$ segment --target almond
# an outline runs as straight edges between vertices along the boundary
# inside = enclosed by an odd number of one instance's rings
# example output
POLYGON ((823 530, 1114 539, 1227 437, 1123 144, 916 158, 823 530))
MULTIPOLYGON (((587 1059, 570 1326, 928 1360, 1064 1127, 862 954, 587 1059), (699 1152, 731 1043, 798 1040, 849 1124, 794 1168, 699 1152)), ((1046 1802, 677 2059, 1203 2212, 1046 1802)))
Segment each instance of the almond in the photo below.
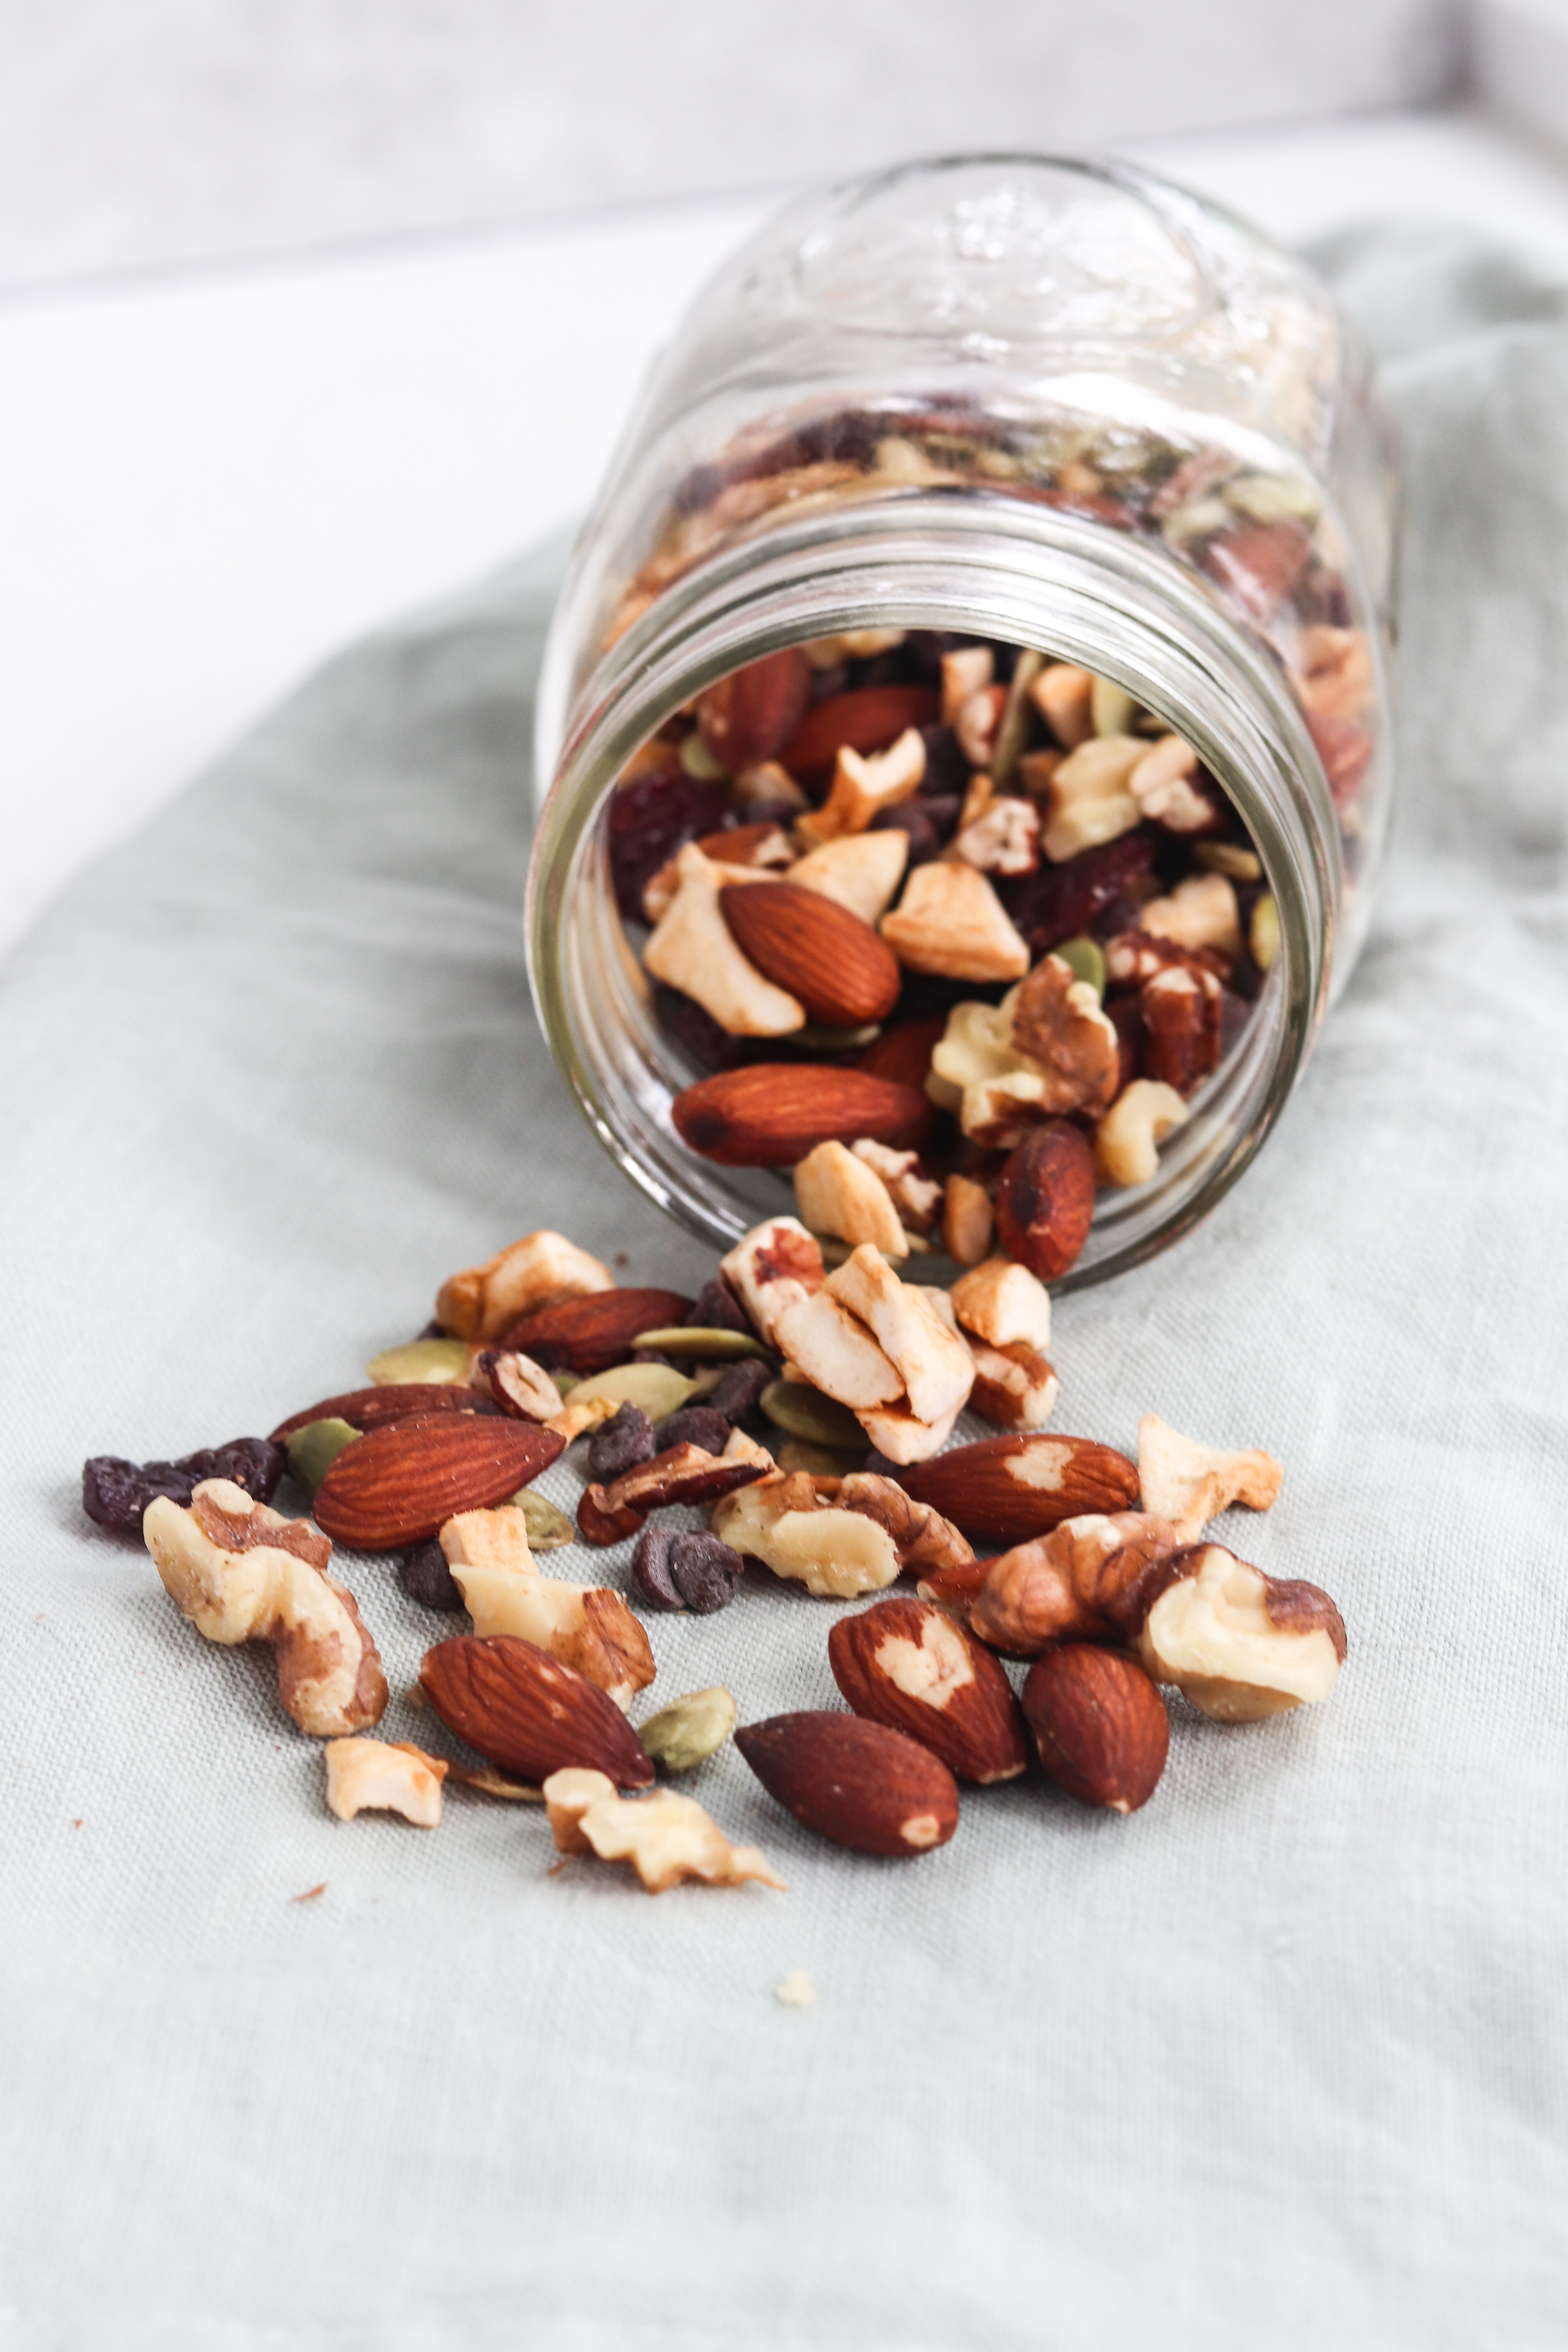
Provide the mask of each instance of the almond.
POLYGON ((291 1433, 317 1420, 338 1419, 363 1432, 399 1421, 445 1412, 493 1416, 497 1409, 489 1398, 460 1383, 418 1382, 374 1386, 331 1397, 289 1417, 272 1433, 273 1442, 281 1443, 291 1433))
POLYGON ((1005 1253, 1045 1281, 1067 1273, 1079 1257, 1089 1233, 1095 1205, 1096 1176, 1093 1150, 1081 1130, 1065 1119, 1052 1119, 1027 1136, 1011 1153, 1002 1173, 994 1203, 997 1236, 1005 1253))
POLYGON ((672 1103, 671 1115, 678 1132, 693 1151, 724 1165, 792 1167, 824 1140, 851 1143, 863 1138, 901 1150, 917 1149, 931 1124, 932 1108, 914 1087, 833 1066, 763 1064, 718 1073, 686 1088, 672 1103))
POLYGON ((995 1657, 974 1642, 948 1614, 921 1600, 889 1599, 834 1624, 827 1643, 830 1666, 842 1695, 856 1715, 907 1733, 935 1753, 956 1776, 983 1785, 1016 1777, 1026 1768, 1028 1754, 1023 1717, 1005 1674, 995 1657))
POLYGON ((547 1370, 569 1370, 581 1374, 598 1372, 629 1360, 640 1333, 680 1323, 693 1304, 689 1297, 658 1288, 621 1288, 561 1300, 525 1316, 498 1343, 501 1349, 521 1351, 547 1370))
POLYGON ((1158 1690, 1141 1666, 1122 1654, 1085 1644, 1070 1643, 1048 1652, 1033 1665, 1023 1686, 1023 1708, 1034 1731, 1043 1769, 1078 1801, 1125 1814, 1142 1806, 1153 1792, 1165 1766, 1169 1743, 1168 1716, 1158 1690))
POLYGON ((915 685, 861 688, 828 698, 811 707, 778 756, 789 773, 804 782, 821 783, 834 765, 838 750, 847 747, 864 755, 887 750, 909 727, 920 728, 937 721, 941 698, 934 688, 915 685))
POLYGON ((899 1480, 908 1493, 929 1504, 969 1533, 1012 1546, 1049 1532, 1063 1521, 1089 1513, 1118 1513, 1131 1508, 1139 1494, 1136 1465, 1112 1448, 1083 1438, 1039 1434, 999 1437, 966 1445, 904 1470, 899 1480))
POLYGON ((829 898, 784 880, 721 888, 719 902, 726 923, 743 953, 765 977, 800 1001, 811 1019, 832 1027, 850 1028, 883 1020, 897 1003, 902 981, 897 959, 878 934, 847 909, 829 898))
POLYGON ((533 1478, 562 1452, 563 1440, 551 1430, 498 1416, 448 1413, 415 1419, 372 1430, 337 1454, 316 1493, 313 1508, 317 1524, 335 1541, 358 1550, 389 1550, 428 1539, 455 1513, 498 1505, 533 1478))
POLYGON ((806 705, 811 674, 805 654, 799 647, 789 647, 740 668, 716 682, 697 698, 697 725, 704 745, 731 775, 774 757, 796 729, 806 705))
POLYGON ((655 1780, 654 1765, 621 1711, 605 1692, 532 1643, 507 1634, 483 1639, 469 1635, 446 1640, 426 1653, 420 1667, 420 1685, 447 1727, 489 1761, 536 1786, 558 1769, 574 1767, 604 1771, 618 1788, 645 1788, 655 1780))
POLYGON ((952 1771, 932 1751, 898 1729, 852 1715, 824 1711, 786 1714, 736 1730, 734 1743, 766 1790, 809 1829, 836 1843, 867 1853, 907 1858, 948 1842, 958 1825, 958 1790, 952 1771))

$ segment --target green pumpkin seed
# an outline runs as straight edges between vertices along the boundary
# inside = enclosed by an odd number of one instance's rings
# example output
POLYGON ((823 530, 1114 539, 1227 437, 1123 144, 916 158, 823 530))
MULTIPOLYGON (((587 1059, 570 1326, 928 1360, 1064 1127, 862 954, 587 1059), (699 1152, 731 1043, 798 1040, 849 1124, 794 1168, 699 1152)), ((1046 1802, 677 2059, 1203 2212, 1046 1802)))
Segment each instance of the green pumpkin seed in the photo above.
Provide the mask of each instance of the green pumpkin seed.
POLYGON ((841 1477, 852 1475, 862 1467, 869 1449, 864 1439, 860 1450, 853 1452, 817 1444, 795 1438, 786 1438, 776 1452, 777 1467, 785 1473, 805 1472, 813 1475, 841 1477))
POLYGON ((1080 935, 1059 944, 1050 951, 1068 964, 1077 981, 1089 984, 1103 1002, 1107 978, 1106 960, 1100 943, 1087 935, 1080 935))
POLYGON ((1009 782, 1026 739, 1030 711, 1027 692, 1047 664, 1045 655, 1036 650, 1026 648, 1019 651, 996 731, 991 761, 991 772, 994 784, 999 790, 1009 782))
POLYGON ((1242 883, 1256 883, 1262 879, 1262 864, 1255 852, 1237 844, 1226 842, 1211 843, 1200 842, 1194 845, 1194 856, 1200 866, 1242 883))
POLYGON ((716 782, 726 778, 729 772, 710 750, 698 731, 694 730, 682 740, 679 755, 679 764, 686 774, 697 781, 716 782))
POLYGON ((648 1754, 670 1773, 689 1770, 717 1751, 731 1736, 738 1712, 732 1694, 724 1686, 710 1686, 679 1698, 638 1727, 637 1735, 648 1754))
POLYGON ((1130 734, 1139 708, 1134 698, 1123 688, 1110 680, 1097 677, 1093 680, 1090 709, 1096 735, 1101 737, 1130 734))
POLYGON ((769 1421, 791 1436, 840 1451, 867 1450, 868 1443, 859 1423, 846 1407, 806 1383, 779 1380, 770 1384, 760 1396, 761 1409, 769 1421))
POLYGON ((1268 973, 1278 957, 1280 942, 1280 929, 1277 905, 1272 894, 1265 894, 1255 905, 1249 926, 1248 944, 1254 961, 1261 971, 1268 973))
POLYGON ((571 1521, 553 1503, 525 1486, 510 1498, 521 1510, 530 1546, 534 1552, 553 1549, 575 1541, 575 1530, 571 1521))
POLYGON ((767 1352, 760 1341, 749 1334, 716 1327, 670 1327, 638 1334, 634 1343, 638 1348, 656 1349, 673 1355, 693 1355, 711 1361, 729 1360, 762 1356, 767 1352))
POLYGON ((308 1423, 292 1433, 285 1442, 290 1474, 306 1496, 311 1501, 332 1462, 347 1444, 363 1434, 345 1420, 331 1417, 308 1423))
POLYGON ((410 1383, 460 1384, 468 1381, 468 1348, 463 1340, 449 1339, 421 1339, 384 1350, 366 1365, 367 1377, 377 1386, 410 1383))
POLYGON ((686 1404, 695 1392, 696 1383, 668 1366, 627 1363, 580 1381, 573 1391, 575 1403, 585 1403, 603 1398, 617 1406, 629 1402, 641 1408, 656 1423, 686 1404))

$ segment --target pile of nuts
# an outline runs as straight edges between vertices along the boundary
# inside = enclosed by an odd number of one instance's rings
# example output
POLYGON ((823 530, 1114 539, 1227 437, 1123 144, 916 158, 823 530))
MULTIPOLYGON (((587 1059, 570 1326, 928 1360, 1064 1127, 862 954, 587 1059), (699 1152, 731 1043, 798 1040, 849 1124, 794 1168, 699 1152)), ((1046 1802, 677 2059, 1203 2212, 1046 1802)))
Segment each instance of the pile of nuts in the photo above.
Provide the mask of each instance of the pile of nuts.
POLYGON ((812 1831, 858 1852, 909 1858, 946 1843, 959 1823, 959 1780, 983 1787, 1040 1767, 1079 1802, 1128 1813, 1153 1794, 1169 1750, 1168 1687, 1215 1721, 1240 1724, 1329 1696, 1346 1652, 1340 1612, 1315 1585, 1274 1580, 1205 1534, 1227 1507, 1270 1508, 1281 1472, 1268 1453, 1207 1450, 1146 1415, 1134 1460, 1097 1441, 1043 1432, 1056 1397, 1047 1289, 1024 1264, 996 1255, 943 1290, 902 1279, 907 1259, 862 1243, 832 1272, 805 1225, 779 1216, 748 1233, 697 1298, 628 1286, 559 1234, 538 1232, 443 1284, 427 1333, 371 1362, 368 1385, 290 1413, 271 1433, 166 1463, 88 1462, 83 1506, 100 1526, 142 1536, 175 1604, 208 1640, 274 1646, 283 1709, 325 1748, 327 1804, 342 1820, 376 1808, 435 1827, 447 1781, 499 1799, 543 1802, 558 1852, 629 1863, 654 1893, 679 1882, 783 1884, 755 1848, 731 1845, 700 1804, 655 1780, 696 1767, 731 1739, 766 1790, 812 1831), (544 1575, 535 1555, 575 1540, 603 1548, 632 1537, 629 1595, 647 1610, 700 1617, 731 1605, 753 1566, 841 1604, 826 1637, 826 1665, 847 1705, 737 1726, 735 1698, 720 1685, 697 1689, 633 1725, 631 1710, 657 1676, 652 1645, 626 1591, 544 1575), (354 1596, 331 1572, 332 1549, 395 1557, 411 1598, 472 1622, 424 1655, 416 1696, 472 1754, 468 1760, 369 1737, 389 1703, 383 1661, 354 1596), (574 1444, 586 1450, 575 1528, 531 1483, 574 1444), (966 1406, 999 1423, 1000 1433, 942 1451, 966 1406), (287 1475, 311 1516, 270 1507, 287 1475), (709 1526, 657 1517, 676 1504, 707 1507, 709 1526), (1018 1690, 1001 1661, 1028 1662, 1018 1690))
POLYGON ((1258 855, 1230 802, 1188 745, 1111 682, 1029 648, 893 627, 789 647, 723 677, 641 748, 620 778, 603 821, 620 916, 637 933, 656 1016, 689 1061, 709 1072, 675 1096, 672 1124, 693 1152, 725 1165, 793 1170, 801 1220, 820 1237, 978 1265, 994 1244, 1047 1280, 1066 1273, 1084 1246, 1099 1186, 1136 1187, 1157 1173, 1159 1150, 1244 1031, 1279 946, 1278 914, 1258 855))

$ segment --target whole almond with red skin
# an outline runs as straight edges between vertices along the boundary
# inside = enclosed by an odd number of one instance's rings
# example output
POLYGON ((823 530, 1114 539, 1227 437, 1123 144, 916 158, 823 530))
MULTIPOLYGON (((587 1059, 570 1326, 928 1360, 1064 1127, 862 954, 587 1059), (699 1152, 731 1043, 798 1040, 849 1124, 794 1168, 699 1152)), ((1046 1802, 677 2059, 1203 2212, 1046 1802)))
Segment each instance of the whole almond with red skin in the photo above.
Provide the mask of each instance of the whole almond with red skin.
POLYGON ((898 1481, 915 1499, 928 1503, 970 1535, 1011 1546, 1047 1533, 1064 1520, 1089 1513, 1113 1514, 1132 1508, 1140 1493, 1136 1464, 1113 1449, 1089 1439, 1037 1433, 1002 1436, 972 1444, 899 1471, 898 1481))
POLYGON ((1127 1814, 1148 1802, 1163 1771, 1169 1748, 1169 1716, 1157 1688, 1138 1663, 1118 1653, 1083 1643, 1069 1643, 1047 1653, 1033 1665, 1023 1685, 1023 1709, 1035 1733, 1042 1766, 1050 1777, 1079 1801, 1127 1814))
POLYGON ((664 1289, 645 1287, 615 1289, 563 1299, 526 1314, 496 1343, 500 1349, 521 1351, 549 1370, 566 1369, 581 1374, 594 1373, 629 1360, 640 1333, 680 1324, 692 1304, 691 1299, 664 1289))
POLYGON ((338 1453, 315 1495, 312 1512, 317 1523, 334 1541, 358 1550, 390 1550, 428 1539, 455 1514, 499 1505, 542 1471, 563 1452, 563 1439, 542 1426, 494 1416, 446 1413, 410 1420, 371 1430, 338 1453))
POLYGON ((773 758, 795 731, 807 703, 812 672, 800 647, 789 647, 737 669, 703 691, 697 702, 697 726, 705 747, 731 774, 773 758))
POLYGON ((1081 1129, 1062 1118, 1037 1128, 1011 1152, 1002 1172, 995 1199, 996 1232, 1004 1251, 1045 1281, 1061 1276, 1075 1263, 1088 1236, 1095 1205, 1096 1176, 1092 1149, 1081 1129))
POLYGON ((420 1667, 420 1685, 438 1715, 452 1731, 488 1760, 535 1786, 559 1769, 580 1768, 602 1770, 620 1788, 647 1788, 655 1779, 654 1764, 622 1712, 606 1693, 542 1648, 517 1636, 467 1636, 446 1640, 426 1653, 420 1667))
POLYGON ((720 907, 727 926, 748 961, 767 979, 798 999, 812 1020, 829 1026, 849 1028, 884 1019, 897 1003, 902 983, 900 965, 887 943, 855 914, 822 894, 783 880, 727 887, 720 891, 720 907))
POLYGON ((763 1063, 714 1074, 685 1089, 670 1106, 675 1127, 689 1149, 725 1166, 792 1167, 825 1140, 850 1143, 865 1138, 900 1150, 919 1148, 932 1122, 932 1107, 915 1088, 830 1065, 763 1063))
POLYGON ((282 1442, 289 1434, 316 1420, 338 1418, 363 1432, 403 1420, 447 1412, 481 1416, 497 1414, 498 1409, 489 1398, 459 1383, 407 1383, 374 1386, 331 1397, 289 1417, 271 1433, 273 1442, 282 1442))
POLYGON ((1024 1717, 999 1661, 939 1608, 900 1595, 836 1622, 827 1639, 830 1667, 845 1700, 857 1715, 907 1733, 931 1749, 960 1778, 984 1785, 1016 1777, 1026 1769, 1029 1757, 1024 1717))
POLYGON ((778 756, 790 774, 806 784, 825 782, 842 747, 868 755, 887 749, 910 727, 921 728, 938 719, 941 699, 935 688, 915 685, 897 685, 856 689, 828 698, 811 707, 778 756))
POLYGON ((926 1747, 898 1729, 852 1715, 824 1711, 785 1714, 736 1730, 733 1742, 765 1789, 808 1828, 837 1843, 870 1854, 908 1858, 946 1843, 958 1825, 958 1790, 952 1770, 926 1747))
POLYGON ((944 1034, 947 1024, 945 1014, 889 1025, 858 1056, 857 1066, 862 1072, 923 1090, 930 1073, 932 1052, 944 1034))

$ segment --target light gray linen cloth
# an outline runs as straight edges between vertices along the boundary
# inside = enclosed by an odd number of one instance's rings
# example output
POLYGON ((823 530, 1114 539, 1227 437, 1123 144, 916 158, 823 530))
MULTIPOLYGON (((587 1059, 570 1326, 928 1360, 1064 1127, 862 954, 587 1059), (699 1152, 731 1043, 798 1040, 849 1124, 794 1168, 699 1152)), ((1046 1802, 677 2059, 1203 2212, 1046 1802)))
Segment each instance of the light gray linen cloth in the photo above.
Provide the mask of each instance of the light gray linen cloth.
MULTIPOLYGON (((1568 329, 1552 289, 1436 230, 1346 238, 1331 258, 1348 303, 1383 351, 1408 455, 1402 798, 1397 842, 1369 950, 1270 1148, 1206 1228, 1149 1269, 1058 1307, 1059 1425, 1128 1447, 1150 1409, 1206 1442, 1268 1445, 1287 1467, 1278 1508, 1224 1523, 1244 1554, 1331 1590, 1349 1623, 1350 1660, 1330 1705, 1234 1730, 1175 1706, 1169 1772, 1145 1811, 1099 1818, 1035 1780, 967 1795, 954 1843, 908 1865, 860 1859, 807 1837, 726 1750, 687 1783, 733 1836, 760 1843, 791 1886, 644 1895, 624 1870, 554 1859, 542 1813, 452 1794, 438 1832, 325 1813, 320 1750, 280 1714, 270 1654, 205 1644, 172 1607, 141 1547, 91 1531, 77 1500, 83 1455, 171 1454, 253 1430, 358 1379, 369 1353, 420 1328, 440 1278, 535 1225, 558 1225, 637 1278, 695 1288, 711 1260, 624 1184, 579 1124, 534 1027, 520 954, 531 688, 559 550, 337 659, 163 815, 71 887, 3 971, 5 1489, 0 2346, 25 2347, 720 2352, 755 2347, 1560 2347, 1568 2338, 1568 1352, 1564 1339, 1568 1130, 1568 329), (819 2003, 789 2010, 773 1988, 804 1969, 819 2003)), ((825 1656, 833 1608, 754 1576, 722 1616, 651 1622, 660 1697, 722 1680, 749 1717, 837 1701, 825 1656)), ((440 1621, 409 1603, 385 1561, 348 1568, 388 1664, 391 1736, 440 1738, 403 1696, 440 1621)), ((576 1550, 546 1568, 623 1580, 625 1557, 576 1550)))

